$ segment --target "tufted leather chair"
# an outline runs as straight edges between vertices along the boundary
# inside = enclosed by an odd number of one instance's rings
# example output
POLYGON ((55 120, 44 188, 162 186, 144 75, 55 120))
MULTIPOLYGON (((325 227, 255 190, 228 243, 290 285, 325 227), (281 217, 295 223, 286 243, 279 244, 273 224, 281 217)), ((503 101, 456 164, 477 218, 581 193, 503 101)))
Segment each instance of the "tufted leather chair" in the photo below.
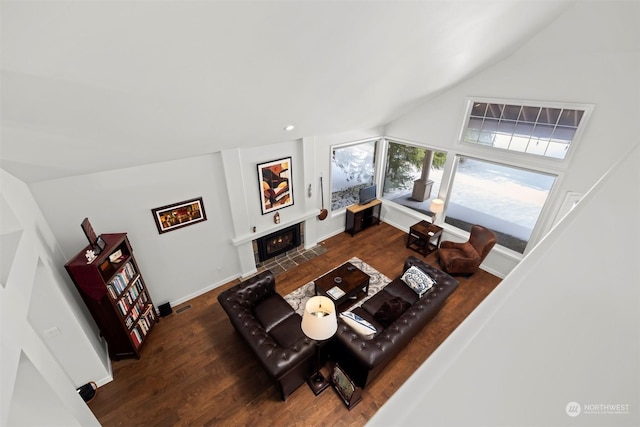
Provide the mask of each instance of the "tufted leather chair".
POLYGON ((218 301, 227 314, 231 323, 259 360, 266 371, 274 380, 283 400, 292 392, 305 382, 314 370, 315 342, 304 335, 301 328, 301 318, 285 300, 275 291, 275 276, 267 270, 222 292, 218 297, 218 301))
POLYGON ((497 239, 494 232, 480 225, 473 225, 471 229, 469 240, 465 242, 442 241, 436 255, 443 270, 451 274, 470 275, 476 272, 485 258, 496 243, 497 239))

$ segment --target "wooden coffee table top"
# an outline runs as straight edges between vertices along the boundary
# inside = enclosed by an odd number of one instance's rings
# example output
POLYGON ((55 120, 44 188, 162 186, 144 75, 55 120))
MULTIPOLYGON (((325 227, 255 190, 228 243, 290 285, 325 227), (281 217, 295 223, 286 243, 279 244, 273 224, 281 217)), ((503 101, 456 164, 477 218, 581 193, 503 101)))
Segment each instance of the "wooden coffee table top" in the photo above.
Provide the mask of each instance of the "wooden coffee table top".
POLYGON ((342 311, 340 306, 349 302, 349 305, 368 294, 369 282, 370 277, 351 263, 347 262, 326 274, 315 281, 315 286, 316 294, 328 296, 333 299, 338 311, 342 311), (335 287, 340 289, 345 293, 338 297, 330 295, 328 291, 335 287))

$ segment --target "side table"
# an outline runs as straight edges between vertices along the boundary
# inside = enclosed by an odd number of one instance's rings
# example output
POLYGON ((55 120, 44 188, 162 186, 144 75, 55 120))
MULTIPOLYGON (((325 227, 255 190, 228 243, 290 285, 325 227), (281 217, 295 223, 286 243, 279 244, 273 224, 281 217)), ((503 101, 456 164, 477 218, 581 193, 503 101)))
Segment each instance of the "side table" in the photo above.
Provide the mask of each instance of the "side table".
POLYGON ((439 247, 442 236, 443 229, 436 225, 423 220, 411 226, 408 235, 406 247, 413 249, 425 256, 435 250, 439 247))

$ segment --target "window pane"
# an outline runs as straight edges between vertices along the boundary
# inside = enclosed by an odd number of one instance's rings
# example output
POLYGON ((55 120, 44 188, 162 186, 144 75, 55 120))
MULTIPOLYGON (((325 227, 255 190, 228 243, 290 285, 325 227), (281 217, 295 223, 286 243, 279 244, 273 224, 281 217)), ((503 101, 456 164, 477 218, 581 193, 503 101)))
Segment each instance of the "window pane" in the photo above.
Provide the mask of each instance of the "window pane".
POLYGON ((497 119, 501 117, 502 113, 503 105, 497 104, 488 104, 487 112, 486 113, 486 117, 495 118, 497 119))
POLYGON ((437 198, 443 173, 443 168, 446 161, 446 153, 434 151, 431 166, 428 170, 427 180, 433 181, 429 195, 419 191, 421 183, 414 183, 422 178, 422 174, 426 148, 418 147, 395 142, 389 140, 385 170, 383 190, 383 197, 394 202, 426 214, 430 213, 429 208, 432 199, 437 198), (418 186, 414 194, 414 185, 418 186))
POLYGON ((566 155, 567 150, 573 139, 585 111, 576 109, 566 109, 520 105, 510 105, 487 103, 474 103, 464 133, 464 142, 484 145, 490 147, 536 155, 563 159, 566 155), (560 149, 555 146, 548 148, 550 142, 563 143, 564 147, 560 149))
POLYGON ((584 112, 580 110, 568 110, 564 109, 562 113, 558 122, 558 125, 569 126, 577 127, 579 124, 584 112))
POLYGON ((519 106, 510 105, 506 105, 504 109, 503 116, 504 119, 513 120, 517 120, 519 116, 521 107, 519 106))
POLYGON ((565 156, 569 145, 565 142, 554 141, 552 140, 549 144, 547 151, 545 155, 548 157, 563 159, 565 156))
POLYGON ((528 107, 524 106, 526 107, 522 107, 522 113, 521 111, 520 121, 530 122, 531 123, 535 123, 537 120, 539 114, 540 108, 538 107, 528 107))
POLYGON ((475 103, 473 106, 471 113, 472 116, 484 117, 486 111, 487 105, 486 103, 475 103))
POLYGON ((523 254, 556 176, 470 158, 462 157, 459 161, 446 211, 445 222, 469 232, 472 224, 480 224, 493 230, 498 236, 498 244, 523 254))
POLYGON ((542 108, 540 116, 537 122, 541 123, 555 125, 557 121, 561 111, 561 109, 553 108, 542 108))
POLYGON ((553 139, 558 140, 564 141, 568 143, 570 143, 572 140, 575 134, 576 129, 574 128, 561 127, 557 127, 554 132, 553 135, 553 139))
POLYGON ((331 210, 338 210, 359 202, 359 190, 364 187, 370 185, 374 182, 376 140, 346 146, 333 148, 332 153, 331 174, 331 210))
POLYGON ((540 155, 545 155, 545 153, 549 144, 549 139, 544 140, 542 139, 531 138, 527 147, 526 152, 528 153, 540 155))

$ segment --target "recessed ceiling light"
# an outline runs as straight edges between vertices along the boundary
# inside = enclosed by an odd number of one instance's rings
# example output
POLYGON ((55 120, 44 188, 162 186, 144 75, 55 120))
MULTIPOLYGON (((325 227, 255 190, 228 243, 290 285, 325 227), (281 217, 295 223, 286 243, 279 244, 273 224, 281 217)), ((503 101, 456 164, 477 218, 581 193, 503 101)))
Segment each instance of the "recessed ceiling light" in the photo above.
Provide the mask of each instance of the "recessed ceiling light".
POLYGON ((283 129, 287 131, 292 131, 295 127, 296 126, 289 124, 291 125, 288 125, 283 129))

